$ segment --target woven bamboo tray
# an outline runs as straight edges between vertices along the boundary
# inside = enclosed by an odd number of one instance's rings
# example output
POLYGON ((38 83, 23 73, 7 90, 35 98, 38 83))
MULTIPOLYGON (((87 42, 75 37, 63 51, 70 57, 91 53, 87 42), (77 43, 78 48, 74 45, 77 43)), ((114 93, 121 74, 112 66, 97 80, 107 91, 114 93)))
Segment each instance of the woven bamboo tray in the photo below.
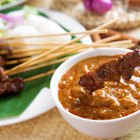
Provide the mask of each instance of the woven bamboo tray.
POLYGON ((120 21, 114 24, 112 28, 114 29, 123 30, 135 28, 140 26, 140 8, 136 7, 126 8, 124 5, 123 1, 115 1, 113 7, 109 12, 104 15, 99 15, 94 12, 92 12, 85 10, 84 6, 82 2, 82 0, 53 0, 53 2, 51 4, 51 8, 55 10, 61 11, 71 16, 72 16, 81 22, 86 28, 90 29, 100 25, 110 20, 110 19, 114 19, 120 17, 120 21))

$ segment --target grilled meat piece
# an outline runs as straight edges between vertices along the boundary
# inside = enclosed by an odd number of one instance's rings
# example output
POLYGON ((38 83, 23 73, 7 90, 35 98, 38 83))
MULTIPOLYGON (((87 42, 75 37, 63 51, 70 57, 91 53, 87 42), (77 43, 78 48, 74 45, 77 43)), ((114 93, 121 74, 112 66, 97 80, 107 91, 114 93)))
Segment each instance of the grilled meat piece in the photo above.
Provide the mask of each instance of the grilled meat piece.
POLYGON ((6 63, 6 59, 4 57, 0 56, 0 67, 4 67, 6 63))
POLYGON ((89 72, 84 75, 81 77, 80 78, 79 84, 89 91, 92 92, 98 89, 100 89, 104 87, 104 82, 109 81, 114 81, 119 82, 121 77, 121 75, 124 79, 125 80, 130 80, 133 74, 135 67, 136 67, 140 66, 140 50, 135 50, 132 52, 130 52, 124 55, 122 55, 116 59, 108 62, 101 65, 96 69, 93 72, 89 72))
POLYGON ((14 79, 7 77, 9 76, 4 74, 4 69, 0 67, 0 96, 3 95, 7 94, 11 94, 15 93, 19 91, 22 91, 24 87, 24 82, 22 78, 17 78, 19 77, 15 78, 12 78, 14 79))
MULTIPOLYGON (((6 54, 1 54, 0 57, 0 67, 4 67, 6 63, 6 59, 7 55, 13 54, 12 53, 12 48, 9 46, 7 46, 0 44, 0 52, 6 51, 8 53, 6 54)), ((0 42, 1 44, 1 39, 0 42)))

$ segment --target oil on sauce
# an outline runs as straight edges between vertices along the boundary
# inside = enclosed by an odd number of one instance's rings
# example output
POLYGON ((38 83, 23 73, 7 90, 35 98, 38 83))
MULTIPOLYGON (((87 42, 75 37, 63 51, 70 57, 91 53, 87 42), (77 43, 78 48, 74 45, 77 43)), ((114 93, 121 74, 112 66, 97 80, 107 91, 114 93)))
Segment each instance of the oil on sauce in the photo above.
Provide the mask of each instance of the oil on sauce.
POLYGON ((78 84, 79 80, 81 76, 97 67, 101 64, 116 58, 118 56, 101 56, 97 57, 93 57, 82 61, 73 66, 73 67, 64 74, 59 84, 59 99, 64 108, 75 115, 90 119, 101 120, 118 118, 129 115, 130 114, 140 109, 140 69, 139 67, 135 69, 134 73, 130 81, 125 81, 121 78, 120 82, 105 82, 105 87, 101 89, 95 91, 91 93, 78 84))

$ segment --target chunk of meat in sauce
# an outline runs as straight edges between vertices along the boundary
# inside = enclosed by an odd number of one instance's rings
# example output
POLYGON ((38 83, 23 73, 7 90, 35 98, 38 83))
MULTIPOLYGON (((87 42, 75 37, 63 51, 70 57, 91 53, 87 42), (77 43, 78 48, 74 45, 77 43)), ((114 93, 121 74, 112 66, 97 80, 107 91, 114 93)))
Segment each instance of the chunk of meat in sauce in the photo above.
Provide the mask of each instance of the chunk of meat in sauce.
POLYGON ((126 80, 130 80, 134 71, 135 67, 136 67, 140 66, 140 50, 135 50, 135 51, 127 53, 128 54, 122 55, 115 60, 113 60, 109 62, 103 64, 93 71, 89 72, 85 74, 81 77, 80 78, 79 84, 85 88, 86 89, 92 92, 99 89, 104 87, 104 82, 107 81, 115 81, 119 82, 121 77, 121 76, 126 80))
POLYGON ((78 63, 69 70, 63 76, 59 84, 59 94, 58 94, 60 102, 61 102, 65 109, 74 114, 85 118, 100 120, 109 119, 119 118, 130 114, 140 109, 140 69, 138 66, 135 70, 132 77, 129 81, 125 81, 125 79, 121 78, 119 82, 113 81, 107 81, 103 84, 106 85, 101 89, 99 89, 93 92, 90 91, 85 89, 84 87, 79 85, 79 78, 87 72, 92 70, 94 68, 98 68, 102 63, 106 63, 115 59, 119 57, 117 56, 101 56, 99 57, 95 57, 84 60, 78 63))

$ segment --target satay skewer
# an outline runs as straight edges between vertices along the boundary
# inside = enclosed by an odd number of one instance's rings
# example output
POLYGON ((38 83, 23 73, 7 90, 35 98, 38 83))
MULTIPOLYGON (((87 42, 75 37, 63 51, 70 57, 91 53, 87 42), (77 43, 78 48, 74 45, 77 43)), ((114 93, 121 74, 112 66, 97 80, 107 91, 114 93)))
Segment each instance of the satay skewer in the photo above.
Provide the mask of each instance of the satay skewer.
POLYGON ((25 79, 24 78, 24 82, 29 82, 43 77, 50 75, 54 73, 56 69, 52 70, 36 75, 25 79))
MULTIPOLYGON (((84 49, 83 52, 84 51, 87 49, 92 48, 108 47, 116 47, 127 48, 131 48, 135 46, 136 45, 130 42, 132 41, 128 40, 124 40, 126 41, 119 41, 107 43, 103 44, 105 43, 100 44, 96 43, 98 44, 89 44, 91 45, 83 44, 74 44, 70 46, 66 46, 68 47, 62 49, 63 52, 63 50, 66 51, 71 50, 76 47, 78 49, 80 50, 78 51, 83 51, 82 50, 80 49, 84 49)), ((43 52, 39 52, 35 53, 37 52, 33 53, 33 52, 31 53, 26 53, 28 54, 23 53, 22 55, 22 53, 17 55, 16 54, 12 55, 9 57, 7 58, 18 58, 18 60, 13 60, 9 61, 8 60, 6 64, 8 65, 15 64, 23 62, 26 62, 24 61, 31 59, 29 58, 37 54, 41 53, 43 52), (21 59, 24 57, 29 57, 25 59, 21 59)), ((57 51, 60 52, 61 52, 61 50, 57 51)))
MULTIPOLYGON (((51 47, 55 47, 61 44, 55 43, 46 43, 48 42, 44 43, 46 42, 34 43, 19 43, 21 44, 14 42, 10 42, 7 44, 6 45, 10 44, 8 45, 11 46, 13 48, 19 49, 18 48, 22 50, 21 47, 24 47, 23 49, 25 49, 25 47, 31 46, 34 46, 36 48, 42 46, 44 46, 40 48, 46 47, 45 48, 51 49, 51 47)), ((113 35, 115 36, 108 37, 104 39, 99 40, 95 40, 97 41, 93 43, 105 43, 120 39, 121 36, 119 35, 113 35)), ((3 45, 5 45, 4 43, 3 45)))
POLYGON ((6 62, 6 65, 13 65, 25 62, 29 60, 30 58, 31 57, 27 58, 23 58, 21 59, 11 60, 6 62))
POLYGON ((135 68, 140 66, 140 50, 136 49, 135 51, 129 52, 125 54, 121 55, 117 58, 102 64, 98 67, 92 71, 90 71, 86 73, 82 76, 80 77, 79 84, 85 88, 87 90, 91 92, 95 91, 96 90, 100 89, 104 87, 104 82, 112 81, 117 82, 119 82, 122 77, 125 81, 129 81, 133 75, 134 71, 135 68))
MULTIPOLYGON (((55 72, 55 69, 53 70, 39 74, 35 76, 34 76, 24 79, 24 82, 28 82, 42 77, 52 74, 55 72)), ((123 57, 127 56, 126 55, 133 58, 133 57, 136 58, 133 56, 136 52, 136 55, 140 55, 140 51, 136 51, 138 50, 134 51, 132 54, 132 52, 125 55, 123 57)), ((129 73, 130 72, 128 70, 124 70, 124 72, 128 72, 129 74, 128 74, 127 76, 125 73, 121 73, 125 75, 122 76, 126 76, 125 77, 127 81, 129 78, 129 81, 131 77, 129 77, 129 75, 131 73, 132 72, 129 73)), ((135 67, 140 65, 140 62, 139 61, 134 60, 134 63, 136 61, 137 63, 138 64, 133 63, 135 64, 133 64, 135 67)), ((80 83, 83 87, 84 85, 85 84, 81 82, 82 80, 83 76, 80 80, 81 80, 80 82, 82 83, 80 83)), ((109 63, 113 62, 114 61, 110 61, 110 62, 106 63, 106 65, 109 63)), ((98 69, 100 70, 100 66, 98 69)), ((118 79, 120 78, 118 77, 117 77, 118 79)), ((87 86, 86 88, 88 89, 87 86)), ((121 56, 120 58, 122 58, 121 56)), ((139 73, 138 74, 139 76, 139 73)))
POLYGON ((96 33, 92 34, 91 36, 94 42, 101 40, 101 38, 100 34, 96 33))
MULTIPOLYGON (((12 54, 9 55, 23 54, 32 52, 32 53, 35 52, 41 51, 39 52, 43 51, 41 52, 47 51, 52 49, 52 47, 55 47, 61 44, 58 44, 55 46, 51 45, 53 46, 50 45, 49 47, 47 46, 36 48, 31 49, 31 48, 17 49, 13 48, 12 50, 12 54)), ((65 47, 64 49, 67 49, 80 46, 83 45, 84 47, 88 47, 88 45, 86 44, 76 43, 65 47)), ((108 46, 104 43, 97 43, 95 44, 95 43, 90 45, 94 46, 92 47, 96 46, 94 47, 99 46, 104 46, 102 45, 108 46)), ((4 55, 9 54, 7 51, 2 51, 4 50, 0 51, 0 55, 4 55)))
POLYGON ((108 30, 106 29, 99 29, 97 30, 90 30, 82 32, 72 32, 62 33, 52 34, 38 35, 26 36, 22 36, 8 37, 4 37, 0 38, 2 40, 8 41, 7 40, 9 41, 10 40, 24 39, 37 38, 54 37, 59 36, 74 35, 83 35, 81 34, 90 35, 96 33, 103 33, 101 34, 106 33, 107 33, 108 30))
MULTIPOLYGON (((120 32, 112 29, 108 29, 108 31, 105 35, 106 37, 110 37, 116 35, 120 35, 120 39, 123 40, 132 40, 133 43, 139 44, 140 42, 140 40, 136 38, 126 35, 128 34, 122 33, 120 32)), ((138 1, 139 1, 140 0, 138 0, 138 1)))
POLYGON ((14 74, 16 74, 29 71, 34 70, 45 67, 56 64, 63 62, 69 58, 71 57, 69 56, 67 57, 66 57, 55 60, 45 63, 35 66, 30 67, 26 69, 20 70, 15 72, 14 74))
MULTIPOLYGON (((39 61, 36 63, 41 64, 39 63, 41 62, 47 62, 47 61, 58 58, 59 57, 63 56, 67 54, 70 54, 68 55, 76 53, 79 49, 80 48, 75 48, 72 50, 68 50, 64 52, 60 52, 49 55, 49 57, 45 57, 42 59, 40 60, 42 61, 37 60, 39 61)), ((9 75, 13 75, 15 73, 17 73, 15 72, 21 69, 17 69, 16 71, 13 71, 9 73, 9 75)), ((34 64, 33 62, 32 66, 36 64, 35 62, 34 64)), ((28 68, 27 66, 26 68, 28 68)))
MULTIPOLYGON (((55 60, 56 59, 52 57, 52 60, 51 61, 47 61, 47 59, 45 62, 45 60, 41 63, 36 66, 37 65, 29 67, 25 69, 18 70, 15 72, 10 74, 15 74, 28 71, 30 70, 34 70, 39 68, 44 67, 55 64, 62 62, 68 59, 70 57, 66 57, 55 60)), ((84 47, 81 47, 81 49, 76 49, 78 50, 74 53, 82 52, 88 49, 84 47)), ((127 48, 131 46, 132 47, 134 47, 135 44, 131 44, 129 45, 125 45, 124 48, 127 46, 127 48)), ((92 49, 92 45, 88 45, 90 49, 91 47, 92 49)), ((113 45, 112 45, 113 47, 115 46, 113 45)))
POLYGON ((113 35, 115 36, 108 37, 98 41, 95 43, 105 43, 110 42, 115 40, 119 40, 120 39, 120 35, 113 35))
MULTIPOLYGON (((76 38, 67 43, 60 45, 57 47, 55 47, 55 48, 40 55, 34 58, 32 58, 28 61, 17 66, 11 69, 12 70, 5 71, 6 74, 8 74, 17 70, 28 67, 28 66, 32 65, 33 62, 37 64, 39 62, 36 63, 35 61, 41 58, 46 56, 47 58, 47 55, 56 51, 63 48, 68 45, 70 45, 74 43, 87 36, 88 35, 83 35, 81 36, 76 38)), ((109 26, 115 22, 119 20, 118 19, 114 19, 116 20, 113 20, 96 28, 91 30, 92 31, 101 29, 105 28, 109 26)))
MULTIPOLYGON (((44 53, 44 51, 48 51, 51 49, 37 49, 37 51, 33 50, 34 51, 29 51, 28 53, 28 51, 25 53, 20 53, 12 54, 8 56, 7 55, 7 59, 21 58, 24 57, 30 57, 38 55, 42 53, 44 53)), ((75 44, 70 46, 66 46, 66 47, 59 50, 59 52, 62 51, 64 51, 75 48, 75 47, 79 48, 78 47, 88 48, 93 47, 94 48, 101 47, 105 46, 103 47, 108 46, 110 46, 109 42, 108 44, 105 44, 101 43, 103 44, 98 43, 100 44, 96 43, 98 44, 93 44, 89 45, 85 44, 75 44)))

